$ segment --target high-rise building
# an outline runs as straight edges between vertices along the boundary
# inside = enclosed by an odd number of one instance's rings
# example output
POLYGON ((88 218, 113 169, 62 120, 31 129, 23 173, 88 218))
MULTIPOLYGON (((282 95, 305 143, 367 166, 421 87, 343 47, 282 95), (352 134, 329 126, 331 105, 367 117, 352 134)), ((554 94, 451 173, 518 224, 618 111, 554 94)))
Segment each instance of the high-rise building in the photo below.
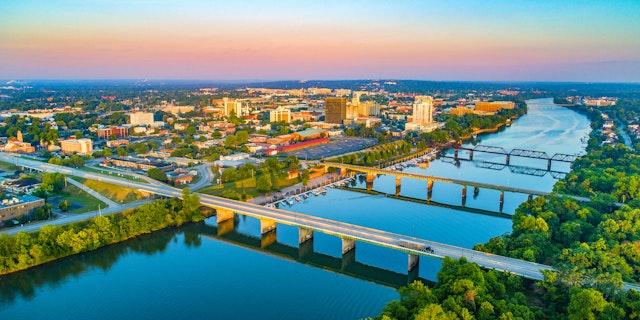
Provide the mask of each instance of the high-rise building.
POLYGON ((347 98, 326 98, 325 103, 325 122, 327 123, 342 124, 346 118, 347 108, 347 98))
POLYGON ((242 102, 239 100, 230 100, 229 98, 225 97, 223 99, 223 106, 225 111, 225 115, 230 116, 234 112, 236 116, 240 117, 248 114, 248 110, 244 108, 243 109, 242 102))
POLYGON ((429 96, 415 96, 413 107, 413 117, 412 122, 421 124, 424 123, 433 123, 433 97, 429 96))

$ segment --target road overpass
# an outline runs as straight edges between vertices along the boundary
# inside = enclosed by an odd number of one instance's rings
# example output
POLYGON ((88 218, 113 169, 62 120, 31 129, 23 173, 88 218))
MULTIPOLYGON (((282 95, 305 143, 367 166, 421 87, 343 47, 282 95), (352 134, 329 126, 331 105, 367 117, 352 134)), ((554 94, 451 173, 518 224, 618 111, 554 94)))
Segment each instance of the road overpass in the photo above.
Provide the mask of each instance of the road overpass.
MULTIPOLYGON (((255 204, 222 198, 204 194, 200 194, 200 203, 216 209, 217 220, 219 225, 225 225, 224 221, 233 221, 236 214, 259 218, 261 235, 270 241, 275 241, 274 231, 278 223, 297 227, 299 231, 299 243, 302 244, 312 239, 314 232, 320 232, 342 238, 342 255, 352 254, 356 247, 356 241, 364 242, 401 251, 408 253, 408 272, 414 271, 418 266, 419 257, 427 255, 442 258, 447 256, 457 259, 463 257, 485 268, 508 272, 532 279, 543 280, 542 270, 554 270, 550 266, 482 252, 469 249, 403 235, 298 213, 260 206, 255 204)), ((152 185, 84 171, 26 159, 9 156, 2 154, 0 160, 48 172, 57 172, 106 182, 168 197, 182 198, 182 190, 166 185, 152 185)), ((626 283, 625 288, 633 288, 640 291, 640 287, 626 283)))

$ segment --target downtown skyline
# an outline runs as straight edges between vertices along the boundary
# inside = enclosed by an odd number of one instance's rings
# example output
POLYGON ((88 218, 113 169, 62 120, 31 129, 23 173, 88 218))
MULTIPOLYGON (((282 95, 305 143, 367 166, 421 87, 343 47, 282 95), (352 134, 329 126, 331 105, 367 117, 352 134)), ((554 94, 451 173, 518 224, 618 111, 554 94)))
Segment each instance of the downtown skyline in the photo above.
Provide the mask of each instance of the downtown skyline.
POLYGON ((537 2, 515 1, 454 1, 443 3, 432 1, 409 1, 397 2, 370 1, 329 2, 287 1, 268 3, 257 1, 215 2, 193 0, 176 3, 162 0, 145 0, 136 2, 96 0, 87 1, 67 0, 54 2, 29 0, 0 4, 0 75, 7 79, 194 79, 221 80, 346 79, 383 78, 429 80, 510 81, 640 82, 640 3, 636 1, 541 1, 537 2))

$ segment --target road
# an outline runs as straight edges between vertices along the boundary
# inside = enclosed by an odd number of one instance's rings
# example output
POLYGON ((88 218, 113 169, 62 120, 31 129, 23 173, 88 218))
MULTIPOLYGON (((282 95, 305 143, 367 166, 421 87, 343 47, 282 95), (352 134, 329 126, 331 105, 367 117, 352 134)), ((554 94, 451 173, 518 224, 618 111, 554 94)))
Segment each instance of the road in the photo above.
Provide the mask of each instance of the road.
POLYGON ((85 220, 101 215, 108 215, 137 207, 155 200, 151 198, 114 207, 110 207, 97 211, 93 211, 80 214, 66 214, 59 218, 51 220, 41 221, 7 229, 2 231, 3 232, 12 235, 21 232, 29 232, 36 231, 46 225, 62 225, 85 220))
MULTIPOLYGON (((442 258, 446 256, 454 258, 465 257, 468 261, 476 263, 485 268, 508 272, 532 279, 543 280, 542 270, 553 270, 552 267, 531 262, 496 255, 436 242, 346 223, 288 211, 260 206, 255 204, 222 198, 204 194, 200 194, 201 204, 223 210, 229 210, 235 213, 262 219, 272 220, 282 224, 304 228, 344 238, 365 242, 406 252, 417 255, 427 255, 442 258), (415 242, 425 246, 430 246, 435 252, 428 253, 408 248, 399 244, 403 241, 415 242)), ((170 197, 181 197, 182 190, 166 185, 159 186, 135 182, 36 161, 0 155, 0 160, 15 163, 19 165, 36 168, 50 172, 54 171, 78 176, 89 179, 94 179, 141 190, 147 192, 170 197)), ((625 288, 633 288, 640 291, 640 286, 625 283, 625 288)))
POLYGON ((211 171, 211 167, 215 165, 213 162, 207 162, 202 164, 194 167, 198 172, 199 177, 200 175, 200 180, 197 182, 190 185, 189 188, 194 191, 210 185, 211 185, 214 178, 213 172, 211 171))

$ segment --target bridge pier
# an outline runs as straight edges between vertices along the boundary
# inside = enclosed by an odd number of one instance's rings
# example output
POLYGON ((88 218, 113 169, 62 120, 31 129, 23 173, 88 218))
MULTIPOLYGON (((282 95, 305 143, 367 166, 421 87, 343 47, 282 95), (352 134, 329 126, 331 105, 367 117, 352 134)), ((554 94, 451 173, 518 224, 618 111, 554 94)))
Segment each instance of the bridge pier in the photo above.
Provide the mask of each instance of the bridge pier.
POLYGON ((528 197, 528 201, 534 200, 533 199, 533 194, 529 194, 528 197))
POLYGON ((419 260, 420 256, 418 255, 412 254, 408 254, 408 270, 409 272, 413 270, 414 268, 417 269, 419 265, 419 260))
POLYGON ((351 239, 343 238, 341 238, 342 242, 342 254, 344 255, 350 251, 355 250, 355 240, 351 239))
POLYGON ((454 149, 454 159, 458 159, 458 154, 459 150, 457 149, 458 148, 454 149))
POLYGON ((224 221, 233 219, 235 215, 233 211, 232 210, 216 208, 216 215, 217 223, 219 224, 224 221))
POLYGON ((503 210, 504 200, 504 191, 502 191, 500 192, 499 207, 499 211, 501 214, 503 210))
POLYGON ((312 239, 314 235, 313 230, 305 228, 299 227, 299 244, 301 244, 312 239))
POLYGON ((474 197, 478 195, 479 194, 479 190, 480 190, 478 186, 474 186, 474 192, 473 190, 474 196, 474 197))
POLYGON ((473 150, 470 150, 469 153, 469 160, 473 160, 473 150))
POLYGON ((427 200, 430 201, 431 201, 432 194, 434 181, 432 180, 428 180, 427 187, 427 200))
POLYGON ((261 241, 261 248, 265 248, 271 245, 276 242, 277 242, 277 235, 276 228, 272 230, 262 234, 261 241))
POLYGON ((547 171, 550 171, 551 170, 552 160, 550 159, 548 159, 547 164, 547 171))
POLYGON ((268 219, 265 219, 261 218, 260 221, 260 230, 262 235, 266 234, 267 233, 276 229, 276 221, 268 219))
POLYGON ((401 177, 397 176, 396 177, 396 187, 395 192, 396 196, 399 196, 401 191, 401 177))
POLYGON ((508 154, 506 154, 506 162, 505 160, 506 165, 509 165, 510 163, 510 155, 508 154))

